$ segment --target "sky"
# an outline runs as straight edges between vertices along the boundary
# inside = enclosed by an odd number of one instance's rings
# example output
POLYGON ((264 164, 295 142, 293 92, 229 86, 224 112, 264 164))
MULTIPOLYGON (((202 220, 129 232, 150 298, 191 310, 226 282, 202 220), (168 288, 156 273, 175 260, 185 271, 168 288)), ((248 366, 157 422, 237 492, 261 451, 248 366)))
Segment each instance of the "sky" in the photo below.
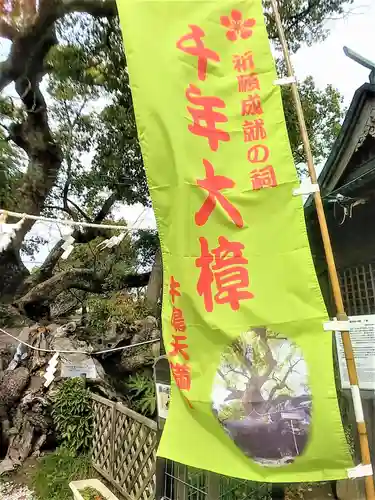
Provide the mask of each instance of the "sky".
MULTIPOLYGON (((345 45, 371 60, 375 61, 375 51, 373 42, 375 21, 375 2, 371 0, 355 0, 350 9, 350 14, 339 19, 327 21, 326 26, 330 31, 329 37, 322 43, 309 47, 302 47, 292 59, 296 74, 298 79, 302 79, 309 75, 313 76, 318 86, 323 89, 327 84, 331 84, 340 91, 344 98, 344 106, 348 107, 357 88, 368 81, 369 71, 348 58, 344 54, 343 49, 345 45)), ((117 217, 125 218, 131 224, 135 223, 140 227, 155 227, 155 220, 151 208, 143 212, 143 207, 129 207, 121 206, 117 212, 117 217)), ((42 224, 38 224, 33 232, 47 234, 50 243, 38 254, 36 264, 42 261, 59 236, 56 226, 47 228, 42 224)), ((4 59, 9 49, 9 44, 0 38, 0 61, 4 59)), ((27 261, 26 265, 32 268, 33 264, 27 261)))
POLYGON ((320 44, 303 48, 292 57, 297 77, 301 79, 309 75, 313 76, 318 86, 324 88, 327 84, 331 84, 343 94, 345 107, 349 106, 354 94, 355 90, 368 80, 369 70, 362 67, 344 55, 343 47, 347 46, 367 58, 375 62, 375 52, 373 43, 375 19, 375 2, 371 0, 355 0, 351 8, 351 13, 344 18, 333 21, 328 21, 326 25, 330 30, 330 35, 327 40, 320 44))

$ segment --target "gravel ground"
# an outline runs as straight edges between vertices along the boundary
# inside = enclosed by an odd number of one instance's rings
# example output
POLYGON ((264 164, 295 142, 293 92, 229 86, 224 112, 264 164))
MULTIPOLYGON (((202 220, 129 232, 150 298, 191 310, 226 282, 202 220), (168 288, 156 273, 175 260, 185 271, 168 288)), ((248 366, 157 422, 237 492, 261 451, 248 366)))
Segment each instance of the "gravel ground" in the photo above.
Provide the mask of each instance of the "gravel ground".
POLYGON ((10 482, 0 483, 0 500, 36 500, 36 498, 31 490, 26 486, 22 486, 14 484, 10 482))

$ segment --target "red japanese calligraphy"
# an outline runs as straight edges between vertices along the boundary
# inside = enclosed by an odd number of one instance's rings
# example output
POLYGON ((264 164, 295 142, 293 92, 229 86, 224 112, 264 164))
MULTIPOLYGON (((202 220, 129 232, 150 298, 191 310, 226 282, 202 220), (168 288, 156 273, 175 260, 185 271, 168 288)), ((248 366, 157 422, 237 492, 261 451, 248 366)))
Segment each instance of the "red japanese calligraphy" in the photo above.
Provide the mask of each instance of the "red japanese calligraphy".
POLYGON ((216 128, 216 123, 224 123, 228 121, 228 119, 224 114, 214 110, 214 108, 219 108, 224 109, 226 106, 224 101, 218 97, 210 96, 206 97, 201 95, 201 90, 193 85, 191 83, 186 92, 186 96, 190 103, 201 108, 186 107, 193 117, 193 123, 188 126, 189 129, 193 134, 207 138, 211 150, 216 151, 218 150, 220 140, 226 142, 230 140, 229 134, 223 130, 216 128))
POLYGON ((186 330, 186 325, 184 317, 183 312, 180 308, 173 307, 172 314, 171 323, 176 332, 185 332, 186 330))
POLYGON ((199 80, 204 81, 206 78, 207 72, 208 60, 219 62, 220 58, 216 52, 205 47, 202 39, 205 35, 205 32, 199 27, 195 25, 189 25, 191 32, 185 35, 179 40, 178 40, 176 45, 178 49, 186 53, 194 56, 198 58, 198 76, 199 80), (187 42, 193 42, 193 44, 187 45, 187 42))
POLYGON ((248 152, 248 161, 253 164, 258 163, 263 163, 267 161, 270 155, 270 151, 268 147, 265 145, 258 144, 251 147, 248 152))
POLYGON ((242 217, 240 213, 235 206, 231 204, 228 200, 221 192, 223 189, 227 189, 235 187, 235 182, 231 179, 225 176, 215 175, 213 166, 209 161, 204 159, 203 162, 205 169, 206 176, 205 179, 197 180, 197 185, 209 192, 208 196, 198 212, 195 215, 195 221, 198 226, 203 226, 207 221, 216 206, 217 202, 218 202, 236 225, 238 227, 242 228, 244 224, 242 217))
POLYGON ((234 70, 240 73, 241 73, 253 70, 255 67, 253 56, 252 52, 249 51, 242 55, 237 55, 237 54, 233 56, 233 66, 234 70))
POLYGON ((197 285, 197 290, 200 296, 203 296, 205 308, 207 312, 213 312, 213 307, 212 284, 214 280, 214 276, 211 269, 211 265, 215 259, 209 250, 208 242, 205 237, 201 237, 200 240, 201 251, 201 255, 196 261, 196 267, 201 268, 199 279, 197 285))
POLYGON ((259 95, 255 95, 253 96, 248 96, 248 98, 242 101, 242 116, 246 116, 250 115, 252 116, 259 115, 263 114, 263 110, 261 102, 259 95))
POLYGON ((244 266, 249 262, 243 255, 244 244, 237 242, 231 242, 223 236, 219 238, 219 246, 210 253, 207 238, 200 237, 201 255, 196 261, 196 266, 201 269, 200 276, 197 285, 198 294, 203 297, 205 308, 207 312, 213 312, 213 299, 218 304, 230 304, 232 310, 238 310, 240 306, 240 301, 254 298, 254 295, 247 290, 249 283, 248 269, 244 266), (213 298, 212 285, 215 280, 217 292, 213 298))
POLYGON ((169 294, 171 297, 171 298, 173 305, 175 301, 175 297, 178 297, 182 295, 178 289, 180 288, 180 283, 176 281, 174 277, 172 276, 171 275, 170 282, 169 294))
POLYGON ((244 142, 252 142, 266 139, 267 137, 266 129, 264 127, 264 123, 263 119, 258 119, 251 121, 245 121, 243 125, 244 138, 244 142))
POLYGON ((276 175, 273 167, 270 165, 262 169, 256 169, 250 172, 250 177, 252 182, 252 186, 254 190, 259 190, 263 188, 272 188, 278 186, 276 175))
POLYGON ((189 365, 176 363, 177 364, 171 363, 170 364, 173 376, 175 380, 177 387, 181 390, 185 390, 189 391, 191 387, 191 369, 189 365))
POLYGON ((188 348, 188 344, 184 343, 183 342, 187 340, 187 336, 178 336, 172 335, 173 339, 171 343, 173 350, 169 352, 169 356, 173 357, 178 355, 181 354, 181 355, 185 360, 189 360, 189 356, 187 352, 186 351, 188 348))
POLYGON ((257 74, 256 73, 252 73, 250 74, 243 75, 239 75, 237 76, 238 86, 238 92, 242 93, 249 92, 253 90, 260 90, 260 82, 257 74))

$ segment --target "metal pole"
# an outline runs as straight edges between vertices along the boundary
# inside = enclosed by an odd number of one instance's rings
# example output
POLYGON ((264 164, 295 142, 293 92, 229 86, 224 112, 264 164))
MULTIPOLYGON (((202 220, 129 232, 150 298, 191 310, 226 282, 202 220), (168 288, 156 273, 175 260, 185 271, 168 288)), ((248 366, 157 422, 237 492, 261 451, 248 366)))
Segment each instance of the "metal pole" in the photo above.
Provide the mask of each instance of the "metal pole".
MULTIPOLYGON (((325 253, 333 294, 337 312, 337 319, 340 321, 347 321, 348 319, 344 306, 341 290, 332 247, 320 192, 319 191, 314 193, 316 207, 325 253)), ((309 139, 304 115, 297 85, 294 81, 292 84, 292 92, 297 114, 307 160, 308 169, 312 184, 317 184, 317 177, 309 139)), ((357 395, 359 393, 358 386, 358 377, 350 335, 348 331, 341 332, 350 383, 357 395)), ((271 2, 287 68, 289 77, 295 77, 287 42, 284 31, 276 0, 271 0, 271 2)), ((364 466, 371 464, 369 444, 366 425, 363 418, 363 412, 361 408, 356 413, 356 417, 362 414, 362 418, 356 418, 359 437, 362 462, 364 466)), ((375 493, 373 476, 367 476, 365 479, 366 495, 366 500, 375 500, 375 493)), ((362 403, 359 397, 359 401, 353 401, 356 409, 362 403)))

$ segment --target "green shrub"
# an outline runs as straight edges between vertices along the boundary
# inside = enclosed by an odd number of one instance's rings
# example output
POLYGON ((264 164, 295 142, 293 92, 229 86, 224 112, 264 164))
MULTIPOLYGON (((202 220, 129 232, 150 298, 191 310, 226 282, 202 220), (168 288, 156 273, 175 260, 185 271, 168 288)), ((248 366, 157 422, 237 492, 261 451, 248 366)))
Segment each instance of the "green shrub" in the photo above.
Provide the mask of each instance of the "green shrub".
POLYGON ((105 334, 109 328, 114 326, 120 329, 125 328, 130 324, 147 316, 150 312, 144 299, 140 299, 133 296, 118 292, 109 298, 97 297, 92 297, 87 301, 87 305, 90 312, 88 319, 88 329, 96 333, 105 334))
POLYGON ((153 417, 156 411, 156 398, 155 387, 153 379, 145 375, 136 373, 135 375, 131 375, 128 380, 127 385, 130 395, 131 403, 135 410, 146 416, 153 417))
POLYGON ((39 461, 32 478, 32 487, 39 500, 72 500, 72 493, 68 484, 72 481, 97 477, 97 473, 93 470, 89 457, 84 455, 78 456, 65 448, 59 448, 53 453, 47 455, 39 461))
POLYGON ((53 403, 52 415, 55 425, 55 427, 62 444, 71 452, 77 455, 88 451, 91 446, 93 427, 92 402, 89 390, 85 386, 85 381, 81 378, 72 378, 65 381, 59 388, 54 398, 53 403))

